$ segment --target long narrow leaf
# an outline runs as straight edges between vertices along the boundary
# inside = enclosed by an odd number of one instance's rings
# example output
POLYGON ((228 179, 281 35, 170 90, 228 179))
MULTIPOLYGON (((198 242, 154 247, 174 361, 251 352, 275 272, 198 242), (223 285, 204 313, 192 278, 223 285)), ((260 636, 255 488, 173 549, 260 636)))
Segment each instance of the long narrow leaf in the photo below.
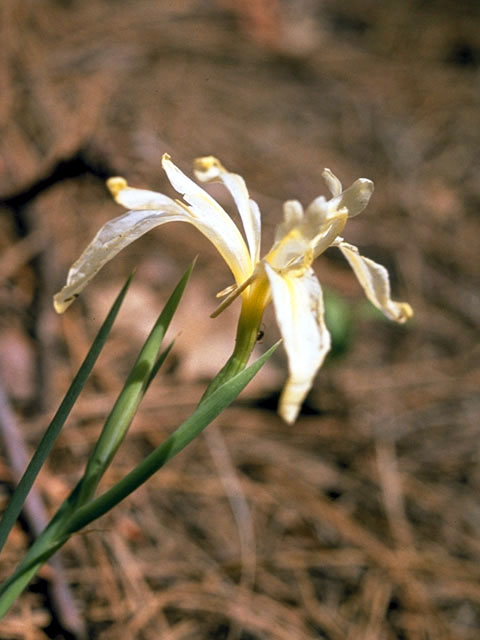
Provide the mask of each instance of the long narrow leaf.
POLYGON ((187 283, 194 267, 194 262, 185 273, 177 285, 167 302, 144 344, 112 409, 107 419, 88 462, 87 467, 75 497, 76 508, 92 498, 100 480, 108 467, 125 436, 141 401, 154 375, 163 361, 162 356, 157 360, 163 339, 184 292, 187 283))
POLYGON ((146 385, 146 391, 159 371, 161 367, 164 363, 174 345, 175 340, 172 340, 166 348, 162 352, 157 359, 153 367, 146 385))
POLYGON ((3 547, 10 531, 18 517, 28 494, 42 466, 49 454, 72 408, 84 386, 91 371, 107 339, 133 277, 133 273, 127 280, 111 308, 79 370, 69 388, 53 419, 50 423, 20 481, 17 486, 0 522, 0 552, 3 547))
POLYGON ((160 445, 135 468, 110 489, 98 497, 79 508, 70 518, 66 529, 67 533, 72 534, 106 513, 134 491, 188 444, 234 400, 278 347, 278 342, 251 365, 226 382, 209 396, 202 400, 193 415, 182 424, 165 442, 160 445))
POLYGON ((193 415, 180 426, 163 444, 158 447, 141 463, 108 491, 75 510, 69 500, 65 501, 47 528, 30 549, 24 559, 15 572, 0 588, 0 618, 6 613, 11 605, 33 577, 41 565, 59 549, 72 534, 106 513, 134 491, 190 442, 224 409, 234 400, 277 348, 278 342, 252 365, 223 384, 209 396, 202 400, 193 415))

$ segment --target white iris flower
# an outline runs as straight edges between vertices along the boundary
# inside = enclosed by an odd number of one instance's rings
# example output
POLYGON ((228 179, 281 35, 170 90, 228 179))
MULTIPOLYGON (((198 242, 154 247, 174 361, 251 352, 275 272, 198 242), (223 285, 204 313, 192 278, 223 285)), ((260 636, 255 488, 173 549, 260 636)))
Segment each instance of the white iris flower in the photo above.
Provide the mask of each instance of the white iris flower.
POLYGON ((388 272, 384 267, 361 255, 356 247, 345 242, 340 236, 348 219, 357 215, 366 208, 374 188, 373 181, 358 178, 346 191, 330 169, 324 169, 323 176, 332 195, 329 201, 320 195, 304 211, 300 202, 294 200, 284 203, 283 221, 277 228, 273 247, 262 259, 260 252, 261 221, 259 207, 249 196, 244 180, 239 176, 226 170, 216 158, 210 156, 197 159, 194 166, 195 176, 202 182, 221 181, 234 199, 242 221, 246 241, 229 215, 208 193, 185 175, 165 153, 162 160, 163 167, 174 189, 183 196, 183 202, 152 191, 129 187, 123 178, 111 178, 107 184, 116 201, 130 211, 105 224, 69 271, 66 285, 54 298, 55 310, 63 313, 98 271, 122 249, 156 226, 173 221, 189 222, 199 229, 215 246, 231 270, 236 283, 219 294, 225 300, 211 316, 216 316, 239 295, 243 301, 237 343, 242 330, 257 331, 266 305, 273 300, 276 317, 288 356, 289 376, 281 397, 279 413, 289 424, 294 422, 316 374, 330 348, 330 334, 325 324, 322 288, 312 268, 312 262, 330 246, 338 247, 347 259, 369 300, 391 320, 402 323, 412 316, 411 305, 391 300, 388 272))

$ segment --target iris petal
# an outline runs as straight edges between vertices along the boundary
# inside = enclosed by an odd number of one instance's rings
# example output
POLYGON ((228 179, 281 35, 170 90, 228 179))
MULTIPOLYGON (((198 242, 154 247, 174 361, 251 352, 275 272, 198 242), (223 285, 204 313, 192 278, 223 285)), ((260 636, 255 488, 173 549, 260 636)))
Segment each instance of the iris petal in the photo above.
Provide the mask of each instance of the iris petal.
POLYGON ((186 206, 165 195, 149 190, 131 188, 124 179, 119 177, 112 178, 106 183, 117 203, 133 210, 106 223, 99 231, 69 271, 66 284, 61 291, 54 296, 54 307, 58 313, 64 312, 101 268, 124 248, 155 227, 168 222, 181 221, 191 223, 213 243, 230 268, 239 285, 252 274, 253 266, 246 245, 239 231, 229 216, 208 194, 185 176, 166 156, 163 165, 174 187, 184 193, 191 207, 186 206))
POLYGON ((189 208, 193 214, 192 222, 215 246, 230 268, 238 285, 251 275, 254 266, 242 235, 228 214, 208 193, 189 178, 172 162, 168 154, 163 154, 162 165, 174 189, 179 192, 190 206, 189 208))
POLYGON ((314 377, 330 348, 330 335, 324 321, 324 310, 322 290, 313 270, 309 269, 300 278, 286 274, 281 276, 266 262, 265 269, 270 283, 276 316, 288 358, 289 376, 281 395, 279 413, 287 423, 292 424, 296 419, 303 401, 311 387, 314 377))
POLYGON ((59 313, 63 313, 104 265, 113 258, 124 248, 155 227, 167 222, 178 221, 184 221, 193 222, 188 217, 186 211, 171 199, 169 204, 165 204, 162 210, 133 210, 107 222, 98 232, 92 241, 69 270, 66 284, 59 293, 54 296, 54 308, 59 313))
POLYGON ((360 255, 358 248, 345 242, 336 243, 348 261, 361 285, 368 299, 390 319, 399 323, 404 323, 413 315, 413 311, 411 307, 408 303, 393 301, 391 298, 389 276, 386 268, 370 259, 360 255))
POLYGON ((349 217, 354 217, 363 211, 368 204, 374 190, 374 183, 370 180, 363 178, 361 178, 356 180, 353 184, 344 191, 337 197, 332 199, 329 203, 329 209, 339 210, 346 209, 349 217))
POLYGON ((259 209, 257 203, 250 198, 244 179, 240 176, 225 169, 218 159, 212 156, 206 156, 195 160, 194 167, 194 173, 198 180, 204 182, 220 180, 228 190, 234 200, 241 218, 248 244, 251 258, 254 265, 259 260, 260 256, 261 224, 261 218, 259 209))
POLYGON ((127 209, 134 210, 155 210, 173 207, 177 211, 179 206, 173 199, 163 194, 149 190, 135 188, 129 187, 125 179, 121 177, 113 177, 107 180, 107 186, 116 202, 127 209))
POLYGON ((322 176, 325 182, 333 197, 339 196, 342 192, 343 187, 341 182, 338 178, 329 168, 325 168, 322 174, 322 176))

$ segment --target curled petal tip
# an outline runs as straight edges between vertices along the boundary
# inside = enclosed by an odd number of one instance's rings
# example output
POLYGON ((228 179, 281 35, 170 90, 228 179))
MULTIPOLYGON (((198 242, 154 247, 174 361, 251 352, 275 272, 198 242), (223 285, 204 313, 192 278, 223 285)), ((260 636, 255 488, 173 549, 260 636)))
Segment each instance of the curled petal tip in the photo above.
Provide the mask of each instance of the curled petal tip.
POLYGON ((342 185, 341 181, 337 178, 329 168, 325 168, 322 173, 322 176, 333 197, 339 196, 342 192, 342 185))
POLYGON ((127 182, 124 178, 120 177, 110 177, 106 182, 107 187, 113 196, 115 198, 119 193, 121 191, 127 187, 127 182))
POLYGON ((59 303, 54 299, 53 303, 54 309, 57 314, 61 314, 65 311, 64 306, 59 303))
POLYGON ((397 303, 397 315, 395 321, 402 324, 406 322, 411 318, 414 314, 412 307, 407 303, 397 303))
POLYGON ((197 170, 207 170, 213 167, 217 167, 223 169, 225 169, 220 162, 216 157, 212 155, 205 156, 199 157, 194 160, 194 168, 197 170))
POLYGON ((196 178, 202 182, 206 182, 217 179, 222 173, 226 173, 226 169, 216 157, 212 156, 203 156, 195 159, 193 168, 196 178))
POLYGON ((78 294, 75 294, 65 299, 60 293, 54 296, 53 301, 54 310, 59 314, 63 314, 78 296, 78 294))

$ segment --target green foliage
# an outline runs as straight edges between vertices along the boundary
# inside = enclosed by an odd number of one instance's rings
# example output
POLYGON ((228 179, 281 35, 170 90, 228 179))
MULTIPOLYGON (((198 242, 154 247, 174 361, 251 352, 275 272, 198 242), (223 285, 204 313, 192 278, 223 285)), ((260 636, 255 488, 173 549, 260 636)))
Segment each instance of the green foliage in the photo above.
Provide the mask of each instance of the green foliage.
MULTIPOLYGON (((187 271, 173 292, 144 344, 118 397, 109 415, 87 464, 84 475, 70 495, 64 502, 46 528, 31 547, 14 573, 0 588, 0 617, 4 615, 43 564, 68 540, 70 536, 106 513, 134 491, 188 444, 236 398, 278 346, 274 346, 248 368, 236 366, 222 369, 204 394, 192 416, 181 425, 157 448, 119 482, 96 498, 95 493, 101 479, 122 442, 137 411, 142 398, 172 347, 172 343, 159 354, 164 336, 180 301, 194 265, 187 271)), ((129 283, 127 282, 111 310, 84 363, 58 413, 45 435, 46 443, 43 447, 41 455, 36 453, 30 467, 34 470, 28 473, 15 504, 8 515, 5 538, 12 526, 38 470, 51 449, 58 433, 84 384, 96 358, 108 335, 129 283)))
POLYGON ((90 373, 108 337, 131 282, 133 276, 130 276, 121 290, 97 335, 86 357, 68 390, 61 404, 40 442, 28 466, 14 492, 0 523, 0 552, 3 547, 11 530, 19 515, 29 492, 39 472, 50 452, 67 418, 85 384, 90 373))

